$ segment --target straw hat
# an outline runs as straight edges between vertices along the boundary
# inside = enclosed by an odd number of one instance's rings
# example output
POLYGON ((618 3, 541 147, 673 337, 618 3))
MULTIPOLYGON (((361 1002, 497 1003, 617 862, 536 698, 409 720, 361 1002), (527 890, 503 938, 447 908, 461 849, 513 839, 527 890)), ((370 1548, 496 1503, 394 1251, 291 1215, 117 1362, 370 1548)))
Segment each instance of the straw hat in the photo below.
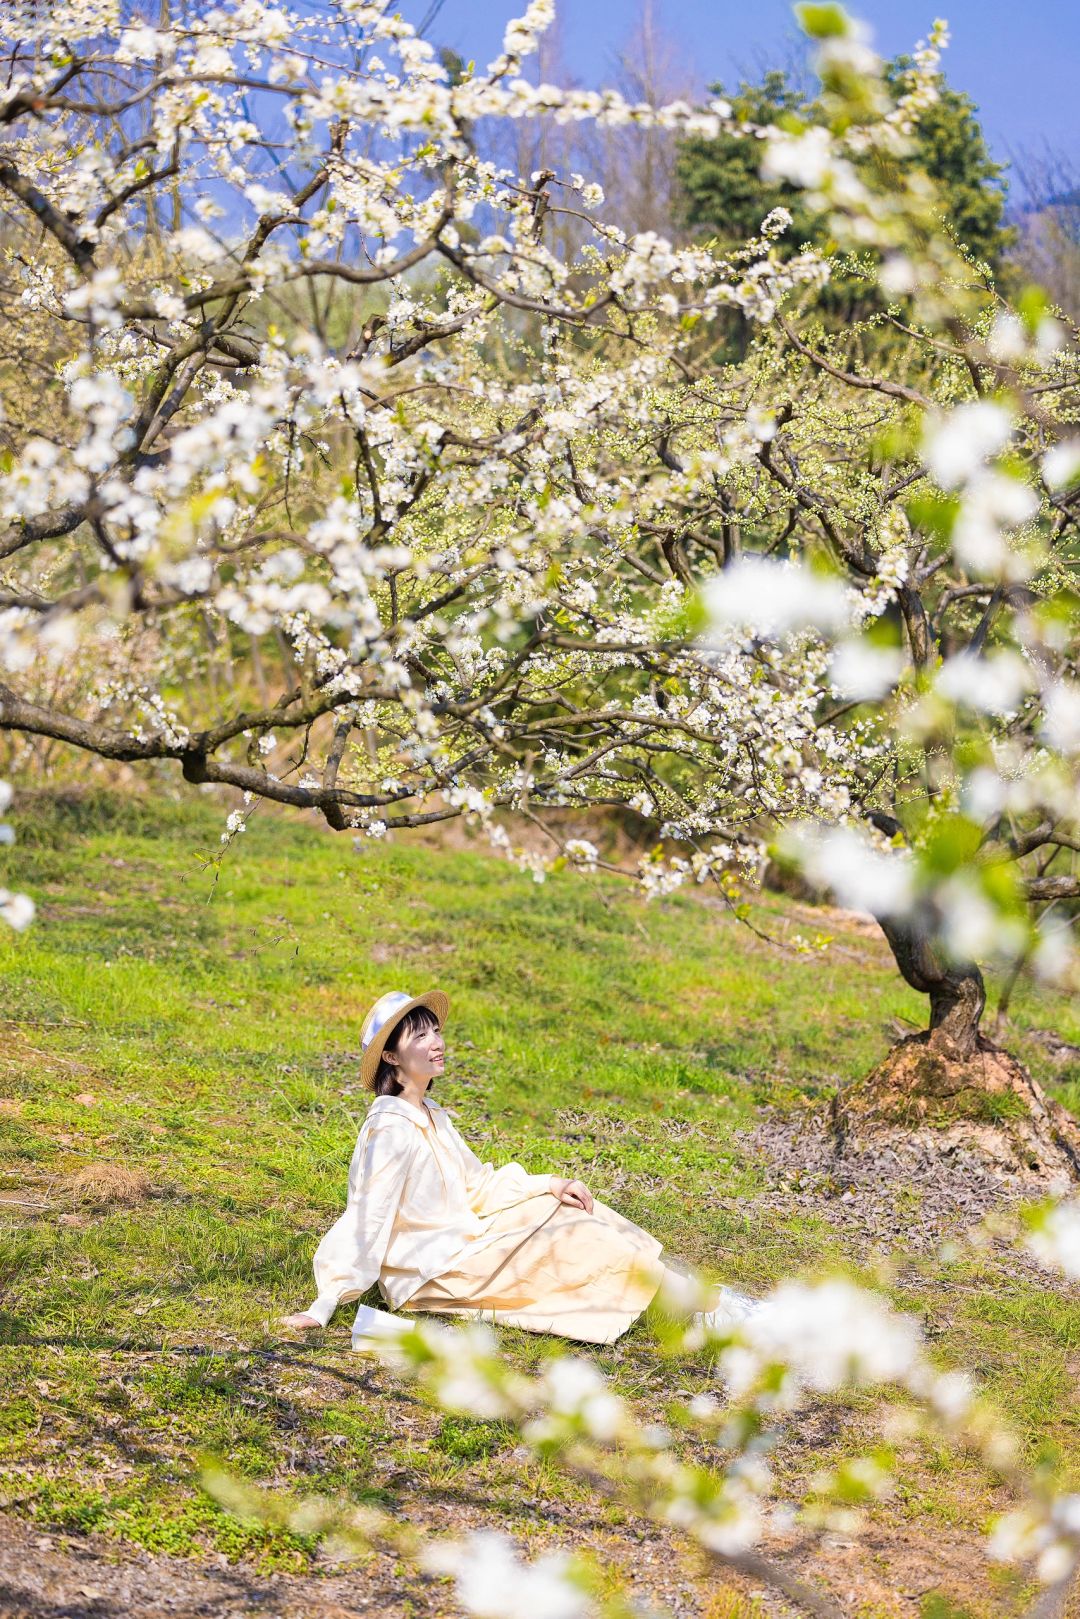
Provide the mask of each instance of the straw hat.
POLYGON ((361 1084, 368 1090, 373 1089, 381 1055, 387 1040, 403 1017, 414 1008, 424 1006, 434 1013, 441 1029, 446 1020, 449 1004, 447 995, 442 990, 433 990, 414 998, 402 991, 390 991, 381 996, 370 1009, 364 1021, 361 1032, 362 1057, 360 1071, 361 1084))

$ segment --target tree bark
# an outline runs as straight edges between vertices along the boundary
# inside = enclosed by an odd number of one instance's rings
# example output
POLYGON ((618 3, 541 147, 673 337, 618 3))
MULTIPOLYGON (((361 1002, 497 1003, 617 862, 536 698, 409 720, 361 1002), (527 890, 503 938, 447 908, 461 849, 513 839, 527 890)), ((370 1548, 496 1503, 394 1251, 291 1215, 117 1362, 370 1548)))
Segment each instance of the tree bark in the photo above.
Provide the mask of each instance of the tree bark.
POLYGON ((930 999, 930 1029, 898 1042, 869 1076, 839 1089, 829 1104, 830 1127, 839 1153, 872 1139, 899 1135, 945 1153, 959 1149, 981 1156, 999 1173, 1039 1179, 1077 1179, 1080 1174, 1080 1125, 1057 1100, 1047 1096, 1032 1075, 1012 1056, 979 1031, 987 994, 978 964, 947 960, 916 918, 878 918, 905 981, 930 999))
POLYGON ((934 946, 928 934, 912 919, 878 918, 905 981, 930 999, 930 1046, 960 1059, 972 1056, 978 1045, 980 1022, 986 1003, 986 989, 981 971, 975 962, 959 963, 946 960, 934 946))

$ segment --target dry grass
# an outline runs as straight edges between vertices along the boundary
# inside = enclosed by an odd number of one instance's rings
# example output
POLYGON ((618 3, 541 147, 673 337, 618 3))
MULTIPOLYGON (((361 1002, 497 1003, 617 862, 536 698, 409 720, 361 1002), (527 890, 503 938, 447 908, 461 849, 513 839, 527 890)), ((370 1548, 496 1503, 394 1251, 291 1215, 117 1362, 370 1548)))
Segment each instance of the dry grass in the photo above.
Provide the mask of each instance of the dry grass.
POLYGON ((98 1208, 137 1206, 157 1195, 157 1188, 145 1172, 119 1165, 99 1161, 90 1163, 64 1177, 60 1187, 71 1200, 83 1206, 98 1208))

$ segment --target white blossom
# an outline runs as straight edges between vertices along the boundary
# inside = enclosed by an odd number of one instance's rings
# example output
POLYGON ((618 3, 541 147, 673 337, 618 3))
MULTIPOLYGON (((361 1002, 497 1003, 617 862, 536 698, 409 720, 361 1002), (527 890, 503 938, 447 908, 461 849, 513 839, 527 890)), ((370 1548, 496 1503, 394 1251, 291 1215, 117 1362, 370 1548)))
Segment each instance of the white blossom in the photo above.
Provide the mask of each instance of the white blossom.
POLYGON ((1080 1280, 1080 1201, 1070 1200, 1059 1203, 1045 1214, 1026 1235, 1026 1246, 1042 1264, 1059 1269, 1071 1280, 1080 1280))
POLYGON ((942 488, 952 490, 969 480, 1008 443, 1013 431, 1013 418, 1004 407, 989 400, 979 400, 957 406, 948 415, 927 421, 923 444, 923 456, 928 470, 942 488))
POLYGON ((906 851, 876 849, 852 827, 842 826, 828 829, 815 826, 796 826, 785 836, 785 845, 799 862, 807 875, 831 888, 841 905, 879 915, 902 915, 911 908, 915 892, 912 860, 906 851))
POLYGON ((774 637, 810 626, 826 631, 834 631, 846 626, 852 614, 847 592, 837 577, 821 575, 805 566, 789 562, 775 562, 762 557, 745 556, 709 579, 702 591, 702 600, 717 638, 726 626, 746 626, 761 636, 774 637))
POLYGON ((902 671, 904 660, 898 648, 878 645, 862 637, 857 637, 838 642, 829 665, 829 677, 833 687, 839 696, 860 700, 878 700, 893 688, 902 671))
POLYGON ((1069 439, 1055 445, 1044 453, 1041 464, 1043 476, 1048 487, 1055 491, 1068 487, 1080 474, 1080 439, 1069 439))
POLYGON ((1044 733, 1048 741, 1064 755, 1080 754, 1080 682, 1063 678, 1052 681, 1044 696, 1044 733))
POLYGON ((818 187, 829 172, 833 159, 829 131, 821 126, 813 126, 799 135, 791 135, 776 129, 770 129, 761 164, 761 178, 767 181, 786 180, 805 188, 818 187))
POLYGON ((992 656, 982 657, 965 652, 959 653, 945 661, 935 678, 935 688, 951 700, 985 712, 1006 715, 1014 711, 1024 694, 1034 688, 1034 679, 1029 665, 1018 655, 1003 651, 992 656))
POLYGON ((579 866, 585 870, 591 871, 595 870, 599 856, 599 852, 594 844, 584 839, 568 839, 564 845, 565 853, 572 863, 579 866))
POLYGON ((731 1394, 736 1397, 750 1389, 765 1368, 777 1363, 787 1367, 794 1382, 821 1393, 832 1392, 849 1383, 905 1383, 922 1364, 922 1334, 913 1317, 896 1313, 885 1300, 840 1278, 816 1283, 784 1281, 764 1299, 762 1307, 740 1324, 740 1341, 722 1352, 720 1359, 731 1394))
POLYGON ((570 1557, 562 1552, 545 1553, 531 1563, 520 1560, 509 1537, 495 1530, 477 1530, 458 1542, 442 1542, 428 1547, 422 1555, 422 1565, 432 1573, 454 1574, 457 1598, 466 1612, 480 1619, 584 1619, 590 1605, 585 1591, 572 1579, 570 1557))
POLYGON ((12 892, 4 888, 0 888, 0 918, 16 931, 23 931, 33 920, 37 909, 32 899, 24 893, 12 892))

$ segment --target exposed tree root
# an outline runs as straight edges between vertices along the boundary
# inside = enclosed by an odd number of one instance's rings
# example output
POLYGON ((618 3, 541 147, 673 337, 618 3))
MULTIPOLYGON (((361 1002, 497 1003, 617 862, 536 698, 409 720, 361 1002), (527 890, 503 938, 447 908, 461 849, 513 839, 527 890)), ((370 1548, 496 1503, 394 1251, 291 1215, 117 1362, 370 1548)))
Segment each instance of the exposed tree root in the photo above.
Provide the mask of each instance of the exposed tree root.
POLYGON ((1014 1057, 980 1034, 970 1055, 962 1055, 940 1030, 908 1037, 893 1047, 880 1065, 864 1079, 841 1089, 830 1103, 829 1120, 840 1153, 848 1141, 868 1142, 900 1137, 950 1152, 959 1148, 979 1154, 1000 1173, 1057 1182, 1080 1180, 1080 1125, 1061 1104, 1046 1095, 1038 1083, 1014 1057))

